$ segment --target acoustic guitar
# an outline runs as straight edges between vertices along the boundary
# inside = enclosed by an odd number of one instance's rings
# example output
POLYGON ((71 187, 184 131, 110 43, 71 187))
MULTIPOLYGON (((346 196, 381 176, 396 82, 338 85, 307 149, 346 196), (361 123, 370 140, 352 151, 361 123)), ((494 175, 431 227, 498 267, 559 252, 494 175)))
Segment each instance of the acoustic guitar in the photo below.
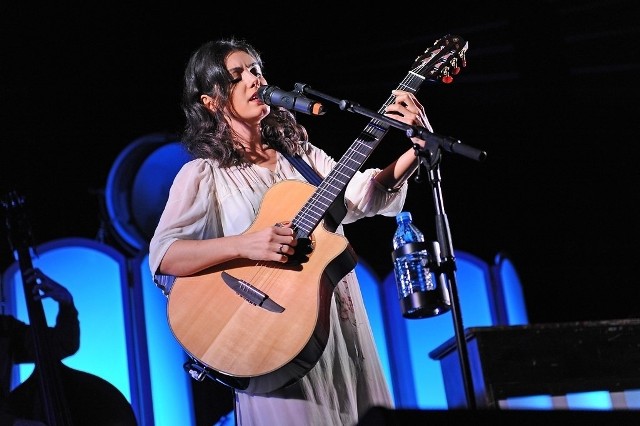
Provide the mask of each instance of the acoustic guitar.
MULTIPOLYGON (((327 343, 329 332, 329 310, 333 291, 340 279, 355 267, 357 258, 348 241, 325 220, 326 214, 388 130, 389 125, 373 118, 328 175, 317 187, 301 181, 283 181, 271 187, 265 195, 255 220, 246 232, 289 221, 299 242, 293 260, 286 264, 243 259, 226 262, 193 275, 176 278, 168 295, 167 314, 170 329, 183 349, 217 380, 233 388, 254 393, 268 392, 287 386, 304 376, 318 361, 327 343)), ((415 93, 425 80, 448 83, 466 63, 467 42, 458 36, 447 35, 438 40, 414 61, 411 70, 396 88, 415 93)), ((395 100, 391 96, 379 110, 380 115, 395 100)))

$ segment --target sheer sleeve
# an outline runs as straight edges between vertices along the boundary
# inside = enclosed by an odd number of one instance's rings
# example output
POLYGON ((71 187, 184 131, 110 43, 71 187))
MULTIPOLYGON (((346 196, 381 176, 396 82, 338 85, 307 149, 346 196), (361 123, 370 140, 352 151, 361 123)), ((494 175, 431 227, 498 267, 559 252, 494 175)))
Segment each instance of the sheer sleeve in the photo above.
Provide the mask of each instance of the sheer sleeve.
POLYGON ((156 274, 162 259, 171 244, 178 239, 201 239, 210 238, 217 235, 220 231, 212 211, 212 206, 217 206, 213 175, 210 163, 202 159, 195 159, 184 164, 175 177, 164 209, 150 243, 149 250, 149 266, 152 274, 156 274))

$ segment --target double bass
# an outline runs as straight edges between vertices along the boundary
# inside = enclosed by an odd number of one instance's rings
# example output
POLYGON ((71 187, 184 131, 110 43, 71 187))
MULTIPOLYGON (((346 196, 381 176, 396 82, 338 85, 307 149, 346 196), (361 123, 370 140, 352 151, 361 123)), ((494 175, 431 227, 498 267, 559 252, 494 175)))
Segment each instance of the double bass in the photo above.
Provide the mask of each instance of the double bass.
POLYGON ((111 383, 97 376, 68 367, 50 349, 48 327, 42 301, 34 299, 33 294, 38 291, 36 279, 26 273, 33 268, 31 255, 33 250, 32 239, 25 208, 24 197, 12 191, 2 203, 6 213, 6 225, 12 250, 16 253, 22 277, 26 305, 33 338, 34 356, 34 370, 28 378, 11 391, 7 403, 9 414, 18 418, 36 420, 44 423, 48 426, 137 426, 137 420, 133 408, 121 392, 111 383))

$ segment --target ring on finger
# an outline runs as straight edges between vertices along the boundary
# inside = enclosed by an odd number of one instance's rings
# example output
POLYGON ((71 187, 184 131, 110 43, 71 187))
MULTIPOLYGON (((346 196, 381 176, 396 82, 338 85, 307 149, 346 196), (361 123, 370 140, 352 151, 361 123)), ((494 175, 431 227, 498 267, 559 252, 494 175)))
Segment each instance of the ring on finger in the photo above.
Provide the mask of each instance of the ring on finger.
POLYGON ((284 244, 281 244, 278 251, 279 254, 284 254, 283 251, 284 244))

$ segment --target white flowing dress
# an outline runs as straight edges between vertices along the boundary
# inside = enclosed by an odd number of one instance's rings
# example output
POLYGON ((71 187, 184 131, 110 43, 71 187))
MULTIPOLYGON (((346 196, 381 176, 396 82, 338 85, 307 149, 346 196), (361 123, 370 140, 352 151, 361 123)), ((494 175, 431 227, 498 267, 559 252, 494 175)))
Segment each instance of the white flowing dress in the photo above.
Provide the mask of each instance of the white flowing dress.
MULTIPOLYGON (((393 408, 393 402, 381 366, 356 274, 352 270, 336 286, 330 309, 330 332, 327 344, 317 364, 295 384, 267 394, 248 394, 241 391, 235 391, 235 405, 236 423, 240 426, 316 426, 333 426, 355 425, 361 416, 373 406, 393 408)), ((167 202, 150 245, 149 264, 152 274, 156 273, 163 257, 170 245, 178 239, 207 239, 243 233, 255 219, 265 192, 275 183, 284 180, 305 180, 298 170, 279 152, 275 171, 255 165, 241 167, 219 168, 212 160, 194 159, 184 165, 174 179, 167 202)), ((393 216, 400 212, 405 202, 407 187, 406 183, 396 192, 390 193, 372 178, 381 170, 372 168, 357 172, 347 186, 345 197, 347 213, 342 223, 346 224, 362 218, 377 215, 393 216)), ((327 153, 307 142, 303 159, 323 177, 329 174, 336 163, 327 153)), ((341 224, 335 232, 344 235, 341 224)))

